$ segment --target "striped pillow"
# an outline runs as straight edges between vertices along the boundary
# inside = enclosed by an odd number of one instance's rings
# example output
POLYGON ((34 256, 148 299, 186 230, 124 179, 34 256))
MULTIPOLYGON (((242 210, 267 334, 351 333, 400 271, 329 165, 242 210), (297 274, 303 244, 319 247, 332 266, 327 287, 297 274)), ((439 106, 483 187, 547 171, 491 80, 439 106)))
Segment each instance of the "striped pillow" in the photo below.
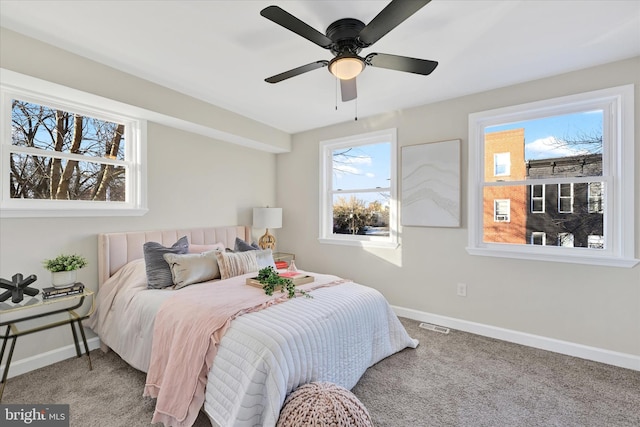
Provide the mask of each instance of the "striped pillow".
POLYGON ((256 254, 257 251, 250 251, 233 253, 227 252, 216 251, 215 255, 216 255, 220 271, 221 279, 225 279, 252 272, 257 272, 259 269, 256 254))

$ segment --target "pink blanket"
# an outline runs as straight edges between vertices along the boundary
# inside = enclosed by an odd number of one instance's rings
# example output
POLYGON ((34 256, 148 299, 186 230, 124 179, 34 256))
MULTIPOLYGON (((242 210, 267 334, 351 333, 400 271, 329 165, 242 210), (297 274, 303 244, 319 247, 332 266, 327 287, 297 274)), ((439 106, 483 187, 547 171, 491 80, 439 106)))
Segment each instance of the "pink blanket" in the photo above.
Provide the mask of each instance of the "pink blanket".
MULTIPOLYGON (((195 285, 176 291, 176 295, 165 301, 158 312, 154 326, 151 362, 147 377, 144 395, 157 398, 156 406, 152 422, 178 427, 191 426, 194 422, 203 403, 207 375, 210 369, 217 351, 217 346, 233 319, 240 315, 260 310, 287 300, 287 295, 276 291, 273 296, 267 296, 263 290, 245 284, 245 279, 251 275, 245 275, 222 281, 195 285)), ((307 291, 321 287, 331 286, 346 282, 344 280, 334 281, 317 281, 298 287, 307 291)), ((311 298, 308 303, 314 304, 311 298)))

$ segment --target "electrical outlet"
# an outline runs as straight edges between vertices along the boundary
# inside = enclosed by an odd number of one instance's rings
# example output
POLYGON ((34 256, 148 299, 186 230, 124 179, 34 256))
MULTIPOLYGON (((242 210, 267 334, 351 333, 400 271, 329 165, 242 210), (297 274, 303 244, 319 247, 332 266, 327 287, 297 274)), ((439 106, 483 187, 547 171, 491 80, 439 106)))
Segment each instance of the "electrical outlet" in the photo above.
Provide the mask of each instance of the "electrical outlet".
POLYGON ((457 286, 457 295, 459 296, 466 297, 467 295, 467 285, 463 283, 458 283, 457 286))

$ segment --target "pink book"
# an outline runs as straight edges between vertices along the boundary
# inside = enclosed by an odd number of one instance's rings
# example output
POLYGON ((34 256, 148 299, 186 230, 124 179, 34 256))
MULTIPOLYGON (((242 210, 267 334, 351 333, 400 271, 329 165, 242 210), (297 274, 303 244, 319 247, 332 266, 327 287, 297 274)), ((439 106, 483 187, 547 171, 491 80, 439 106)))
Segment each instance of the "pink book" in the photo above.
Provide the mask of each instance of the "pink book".
POLYGON ((292 279, 300 277, 304 277, 305 275, 299 272, 295 271, 296 272, 290 271, 285 271, 278 274, 282 277, 292 279))

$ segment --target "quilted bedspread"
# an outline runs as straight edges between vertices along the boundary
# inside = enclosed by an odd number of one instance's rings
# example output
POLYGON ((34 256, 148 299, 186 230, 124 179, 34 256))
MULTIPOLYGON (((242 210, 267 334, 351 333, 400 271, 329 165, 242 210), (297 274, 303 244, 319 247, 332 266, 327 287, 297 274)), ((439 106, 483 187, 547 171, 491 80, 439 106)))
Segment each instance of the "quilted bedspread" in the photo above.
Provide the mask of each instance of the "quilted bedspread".
POLYGON ((329 381, 349 389, 355 385, 366 369, 386 357, 408 347, 415 348, 419 343, 409 336, 384 297, 372 288, 350 282, 313 291, 314 299, 299 298, 236 318, 221 340, 215 361, 209 373, 206 390, 205 411, 212 421, 220 426, 275 426, 281 408, 287 395, 301 385, 313 381, 329 381))

